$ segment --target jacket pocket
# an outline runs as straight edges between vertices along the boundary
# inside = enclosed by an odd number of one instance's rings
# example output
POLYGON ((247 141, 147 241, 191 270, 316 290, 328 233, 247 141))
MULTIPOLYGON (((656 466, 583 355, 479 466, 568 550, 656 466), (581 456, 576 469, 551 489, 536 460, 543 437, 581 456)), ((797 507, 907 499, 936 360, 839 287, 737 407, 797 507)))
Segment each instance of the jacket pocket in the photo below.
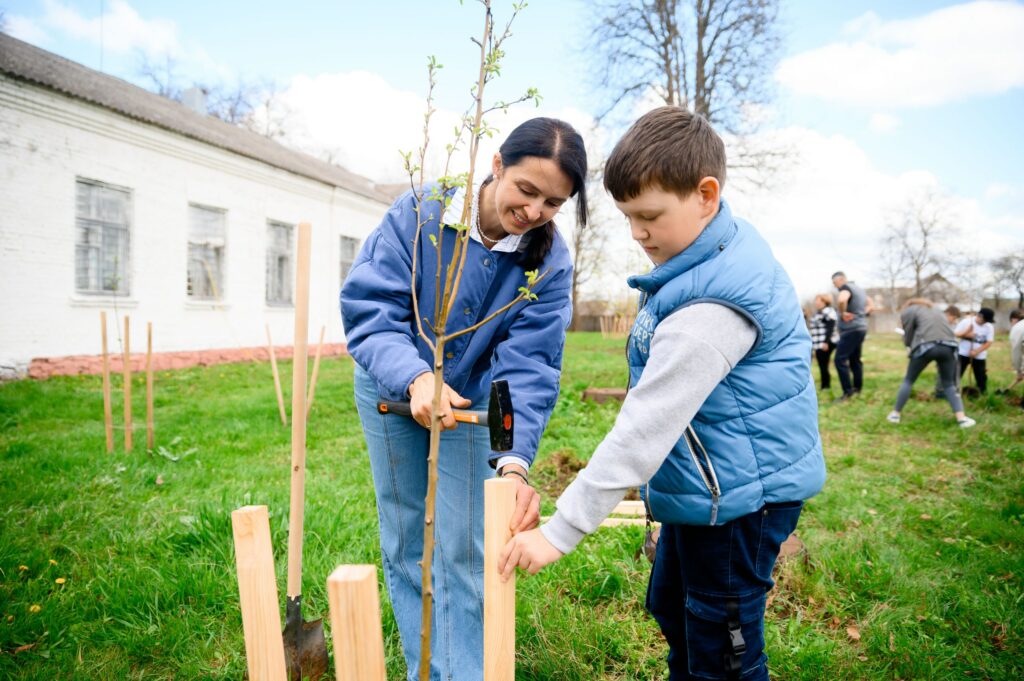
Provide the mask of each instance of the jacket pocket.
POLYGON ((739 665, 740 678, 757 671, 766 661, 763 624, 766 592, 762 589, 737 595, 712 594, 689 589, 686 595, 686 635, 687 655, 690 674, 698 678, 720 680, 729 678, 728 671, 732 665, 739 665), (730 607, 729 600, 734 601, 735 605, 730 607))

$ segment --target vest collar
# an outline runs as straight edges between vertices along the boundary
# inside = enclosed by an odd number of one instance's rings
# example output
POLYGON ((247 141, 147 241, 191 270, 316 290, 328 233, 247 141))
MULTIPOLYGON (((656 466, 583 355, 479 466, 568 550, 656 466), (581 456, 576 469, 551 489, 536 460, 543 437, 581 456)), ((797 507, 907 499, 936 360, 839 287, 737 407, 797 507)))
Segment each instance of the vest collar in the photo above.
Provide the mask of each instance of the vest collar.
POLYGON ((629 286, 653 295, 667 282, 707 260, 718 255, 734 237, 737 231, 729 206, 723 198, 720 203, 718 212, 693 243, 683 251, 646 274, 630 276, 627 280, 629 286))

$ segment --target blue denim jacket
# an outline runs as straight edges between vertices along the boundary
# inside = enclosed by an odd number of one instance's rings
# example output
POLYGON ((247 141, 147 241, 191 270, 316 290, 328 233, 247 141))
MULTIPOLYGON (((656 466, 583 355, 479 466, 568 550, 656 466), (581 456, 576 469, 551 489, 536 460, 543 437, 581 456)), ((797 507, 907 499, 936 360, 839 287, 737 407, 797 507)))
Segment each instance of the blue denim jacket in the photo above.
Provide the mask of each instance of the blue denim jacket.
MULTIPOLYGON (((538 270, 548 275, 534 288, 539 300, 519 303, 477 330, 446 343, 444 379, 456 392, 475 403, 487 399, 491 380, 508 380, 515 416, 513 452, 507 452, 531 462, 558 395, 560 372, 566 330, 571 319, 572 263, 564 240, 557 233, 550 251, 538 270)), ((417 221, 415 194, 410 190, 396 201, 362 247, 341 290, 341 310, 349 351, 355 360, 376 379, 381 396, 394 400, 408 399, 408 386, 416 376, 432 369, 432 351, 417 334, 410 288, 413 247, 417 221)), ((483 245, 471 239, 458 294, 448 319, 447 334, 467 328, 512 301, 526 282, 523 267, 517 264, 520 253, 489 252, 483 245)), ((450 262, 457 231, 440 225, 441 203, 429 200, 422 202, 421 218, 426 220, 418 247, 416 283, 420 315, 432 321, 436 291, 437 256, 430 237, 441 238, 443 249, 442 264, 450 262)))

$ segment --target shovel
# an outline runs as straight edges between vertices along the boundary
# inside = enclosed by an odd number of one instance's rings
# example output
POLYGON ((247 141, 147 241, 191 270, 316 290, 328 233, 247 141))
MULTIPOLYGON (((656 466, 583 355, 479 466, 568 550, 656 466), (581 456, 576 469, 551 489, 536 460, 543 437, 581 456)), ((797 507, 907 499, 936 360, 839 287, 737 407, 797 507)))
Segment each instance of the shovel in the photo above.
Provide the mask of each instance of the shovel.
POLYGON ((322 618, 311 622, 303 620, 301 610, 301 589, 306 435, 306 383, 311 227, 308 223, 300 223, 298 229, 292 396, 292 432, 291 487, 288 546, 287 595, 283 636, 286 667, 290 681, 316 680, 327 674, 328 658, 322 618))

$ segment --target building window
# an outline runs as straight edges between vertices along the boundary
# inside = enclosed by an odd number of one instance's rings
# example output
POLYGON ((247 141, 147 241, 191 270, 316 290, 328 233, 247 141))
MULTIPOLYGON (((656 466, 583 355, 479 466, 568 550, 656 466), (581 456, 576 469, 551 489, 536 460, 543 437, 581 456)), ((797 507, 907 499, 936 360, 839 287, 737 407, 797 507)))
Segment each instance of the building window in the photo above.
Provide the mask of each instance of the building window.
POLYGON ((357 255, 360 243, 358 239, 341 235, 340 240, 340 280, 343 285, 349 273, 357 255))
POLYGON ((208 300, 222 300, 224 291, 224 264, 226 241, 226 214, 224 210, 189 204, 189 226, 187 276, 187 293, 190 298, 208 300))
POLYGON ((279 305, 290 305, 292 301, 292 282, 293 278, 292 267, 293 260, 292 239, 293 226, 288 224, 268 220, 268 232, 266 270, 266 300, 268 304, 279 305))
POLYGON ((89 180, 77 179, 76 184, 76 289, 80 292, 126 296, 130 293, 129 268, 129 249, 131 198, 131 191, 89 180))

